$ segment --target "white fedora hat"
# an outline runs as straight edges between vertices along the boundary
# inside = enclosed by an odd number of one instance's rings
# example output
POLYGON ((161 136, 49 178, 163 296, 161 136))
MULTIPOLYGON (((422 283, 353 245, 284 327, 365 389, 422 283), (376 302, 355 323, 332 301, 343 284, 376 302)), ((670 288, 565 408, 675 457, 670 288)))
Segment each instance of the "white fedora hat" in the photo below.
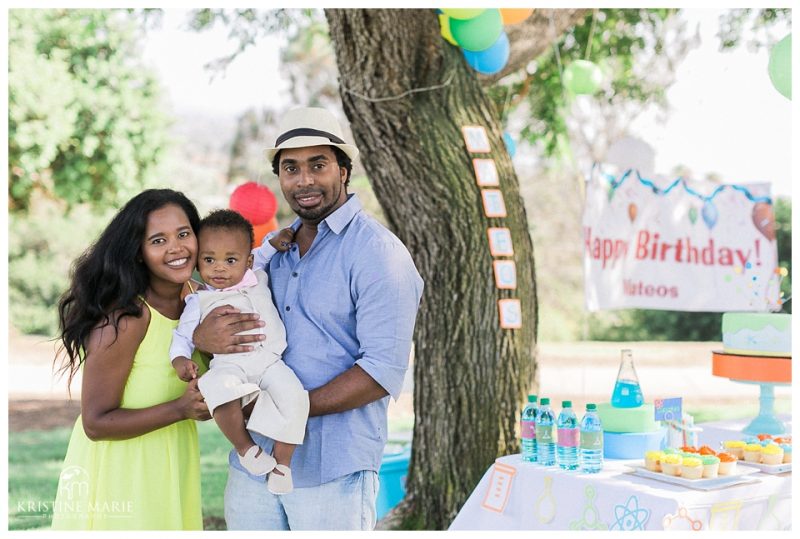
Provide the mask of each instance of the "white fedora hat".
POLYGON ((347 143, 343 140, 341 127, 332 113, 323 108, 306 107, 293 109, 287 112, 282 118, 279 125, 279 134, 273 147, 267 148, 264 152, 269 163, 281 149, 327 145, 339 148, 352 159, 355 159, 359 152, 355 146, 347 143))

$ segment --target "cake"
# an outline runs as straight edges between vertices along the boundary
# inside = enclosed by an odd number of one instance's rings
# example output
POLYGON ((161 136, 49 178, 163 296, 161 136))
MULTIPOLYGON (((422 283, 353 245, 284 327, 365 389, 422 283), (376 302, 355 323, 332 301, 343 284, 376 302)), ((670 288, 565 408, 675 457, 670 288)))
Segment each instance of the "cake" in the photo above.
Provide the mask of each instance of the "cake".
POLYGON ((719 463, 718 473, 721 475, 730 475, 734 473, 738 459, 737 457, 729 453, 722 452, 717 455, 720 462, 719 463))
POLYGON ((703 475, 704 467, 700 458, 688 457, 682 459, 681 472, 681 477, 688 479, 700 479, 703 475))
POLYGON ((722 333, 723 349, 725 353, 749 356, 791 357, 791 315, 783 313, 736 313, 724 313, 722 319, 722 333))
POLYGON ((762 446, 757 443, 751 443, 744 446, 744 462, 750 462, 759 463, 761 459, 762 446))
POLYGON ((647 470, 655 472, 661 472, 661 460, 665 454, 660 451, 647 451, 645 454, 645 466, 647 470))
POLYGON ((642 454, 648 451, 659 450, 664 439, 666 432, 655 419, 655 405, 646 403, 639 407, 625 408, 613 407, 610 402, 598 404, 597 410, 603 427, 604 445, 604 457, 612 459, 630 459, 641 458, 642 454))
POLYGON ((717 457, 712 455, 702 455, 700 458, 703 466, 702 478, 715 478, 717 477, 721 460, 717 457))
POLYGON ((661 466, 662 470, 666 475, 675 476, 680 476, 683 459, 680 455, 672 454, 665 454, 661 462, 661 466))
POLYGON ((761 448, 761 460, 763 464, 771 465, 775 465, 783 463, 784 455, 784 450, 778 444, 770 444, 761 448))
POLYGON ((740 460, 744 458, 744 449, 747 444, 743 441, 739 440, 729 440, 724 442, 723 446, 726 451, 736 457, 740 460))

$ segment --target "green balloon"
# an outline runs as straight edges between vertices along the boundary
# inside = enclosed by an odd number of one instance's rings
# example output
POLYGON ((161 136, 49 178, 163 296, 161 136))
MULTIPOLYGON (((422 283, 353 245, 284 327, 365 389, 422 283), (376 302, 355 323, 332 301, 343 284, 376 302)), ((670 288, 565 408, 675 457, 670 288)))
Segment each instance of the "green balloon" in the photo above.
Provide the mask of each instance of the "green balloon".
POLYGON ((478 16, 467 20, 451 18, 450 23, 451 34, 460 47, 468 51, 477 52, 485 50, 492 46, 496 42, 502 31, 502 17, 498 9, 486 9, 478 16))
POLYGON ((578 95, 583 94, 594 94, 599 88, 603 77, 602 72, 598 66, 592 62, 585 60, 575 60, 566 67, 563 74, 563 82, 565 87, 574 94, 578 95))
POLYGON ((471 19, 477 16, 487 10, 484 8, 442 8, 441 11, 451 18, 454 19, 471 19))
POLYGON ((778 92, 782 94, 786 98, 791 100, 791 87, 792 83, 791 64, 791 47, 792 36, 789 34, 782 39, 771 49, 768 66, 768 72, 772 83, 778 92))

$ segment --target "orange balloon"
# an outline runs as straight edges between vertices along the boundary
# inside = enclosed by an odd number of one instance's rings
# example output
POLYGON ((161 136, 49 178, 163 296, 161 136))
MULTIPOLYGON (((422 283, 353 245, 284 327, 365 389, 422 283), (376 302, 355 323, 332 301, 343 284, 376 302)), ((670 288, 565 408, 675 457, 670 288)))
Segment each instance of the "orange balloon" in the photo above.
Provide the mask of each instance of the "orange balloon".
POLYGON ((271 219, 263 224, 254 226, 254 238, 253 249, 261 245, 265 236, 270 232, 278 229, 279 225, 276 216, 271 219))
POLYGON ((533 13, 533 8, 503 8, 499 9, 502 19, 503 25, 515 24, 523 21, 529 17, 533 13))

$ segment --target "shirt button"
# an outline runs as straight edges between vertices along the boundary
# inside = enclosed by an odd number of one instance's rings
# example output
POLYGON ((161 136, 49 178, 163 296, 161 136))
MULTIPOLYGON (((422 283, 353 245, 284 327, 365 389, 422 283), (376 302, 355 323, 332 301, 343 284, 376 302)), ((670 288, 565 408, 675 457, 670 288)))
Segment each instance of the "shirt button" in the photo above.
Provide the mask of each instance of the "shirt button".
POLYGON ((297 249, 297 248, 295 245, 293 248, 292 246, 292 251, 296 251, 297 249))
POLYGON ((293 272, 292 275, 292 277, 297 277, 298 275, 298 273, 297 272, 293 272))
POLYGON ((285 308, 286 311, 290 311, 291 309, 291 307, 287 305, 285 308))

